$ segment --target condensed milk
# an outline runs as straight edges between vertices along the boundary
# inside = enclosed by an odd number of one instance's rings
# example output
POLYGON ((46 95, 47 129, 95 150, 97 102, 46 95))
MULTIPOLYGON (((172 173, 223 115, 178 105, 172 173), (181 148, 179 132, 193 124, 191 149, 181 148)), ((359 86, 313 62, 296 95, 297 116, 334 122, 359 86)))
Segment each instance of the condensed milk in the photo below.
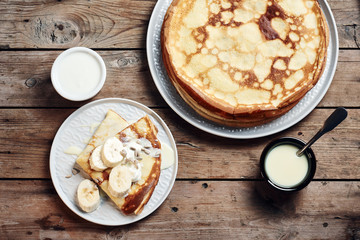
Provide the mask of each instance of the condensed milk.
POLYGON ((297 156, 296 152, 306 144, 302 141, 295 138, 280 138, 268 144, 263 151, 260 161, 260 166, 261 174, 270 185, 278 190, 287 191, 294 191, 302 189, 309 184, 315 174, 316 164, 316 160, 313 151, 309 147, 302 156, 297 156))
POLYGON ((65 57, 59 65, 58 77, 60 84, 63 89, 71 94, 85 94, 94 90, 99 83, 101 78, 101 68, 96 58, 84 52, 75 52, 65 57))
POLYGON ((168 168, 172 166, 175 162, 175 155, 173 150, 170 146, 165 143, 161 143, 161 159, 162 157, 161 164, 161 170, 163 170, 168 168))
POLYGON ((294 145, 288 144, 281 144, 272 149, 267 155, 265 159, 265 170, 267 174, 271 181, 280 186, 285 188, 292 187, 299 185, 305 178, 308 172, 309 167, 308 158, 304 155, 297 157, 296 152, 300 149, 294 145))
POLYGON ((55 61, 52 68, 51 75, 52 82, 57 92, 62 96, 67 99, 75 101, 80 101, 88 99, 96 95, 100 90, 105 82, 106 74, 106 70, 105 65, 101 57, 94 51, 90 49, 82 47, 74 47, 76 48, 71 48, 61 53, 55 61))

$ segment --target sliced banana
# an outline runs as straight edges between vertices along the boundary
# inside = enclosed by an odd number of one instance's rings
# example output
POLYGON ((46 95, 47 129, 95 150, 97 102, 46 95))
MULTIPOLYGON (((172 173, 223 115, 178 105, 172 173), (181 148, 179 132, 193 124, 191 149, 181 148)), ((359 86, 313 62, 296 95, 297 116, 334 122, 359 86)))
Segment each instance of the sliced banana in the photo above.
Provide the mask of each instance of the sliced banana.
POLYGON ((124 159, 124 157, 121 152, 124 148, 122 142, 118 139, 116 137, 112 137, 108 139, 107 139, 104 144, 101 153, 101 157, 105 165, 109 167, 114 167, 124 159))
POLYGON ((102 171, 108 168, 104 163, 101 156, 101 152, 103 147, 103 145, 99 145, 101 146, 96 147, 93 151, 91 155, 89 160, 91 168, 96 171, 102 171))
POLYGON ((87 212, 91 212, 93 211, 99 206, 100 202, 100 196, 98 188, 96 184, 90 180, 88 179, 84 179, 79 185, 77 191, 77 201, 79 206, 83 211, 87 212))
POLYGON ((109 178, 109 188, 108 186, 109 191, 113 196, 117 197, 121 197, 126 194, 129 189, 130 189, 132 182, 133 175, 131 171, 129 171, 128 167, 127 167, 123 165, 118 165, 111 170, 109 178))

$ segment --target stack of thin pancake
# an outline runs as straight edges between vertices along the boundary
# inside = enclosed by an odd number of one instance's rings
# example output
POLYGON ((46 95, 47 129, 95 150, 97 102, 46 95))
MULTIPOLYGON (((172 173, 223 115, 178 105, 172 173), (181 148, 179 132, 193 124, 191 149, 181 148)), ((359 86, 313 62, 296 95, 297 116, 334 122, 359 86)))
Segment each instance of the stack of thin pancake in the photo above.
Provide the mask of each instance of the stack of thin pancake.
POLYGON ((213 121, 230 126, 243 127, 260 125, 279 117, 292 109, 318 81, 324 69, 325 65, 329 34, 325 18, 316 0, 174 0, 168 10, 163 23, 161 44, 164 63, 170 79, 183 99, 202 116, 213 121))

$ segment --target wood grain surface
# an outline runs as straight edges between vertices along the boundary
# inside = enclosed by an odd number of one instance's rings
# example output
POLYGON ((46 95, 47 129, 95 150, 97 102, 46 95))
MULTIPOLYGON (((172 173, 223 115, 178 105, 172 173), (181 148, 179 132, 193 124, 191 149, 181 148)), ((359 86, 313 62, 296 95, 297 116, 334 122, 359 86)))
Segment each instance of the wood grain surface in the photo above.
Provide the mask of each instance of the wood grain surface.
MULTIPOLYGON (((146 31, 152 10, 156 3, 156 0, 147 1, 145 0, 115 0, 89 1, 85 0, 77 1, 73 0, 67 1, 54 1, 48 0, 42 1, 32 0, 28 1, 10 0, 0 2, 0 18, 3 22, 0 26, 0 48, 4 49, 23 48, 67 48, 73 46, 84 46, 94 48, 145 48, 146 31)), ((335 17, 340 39, 339 43, 341 48, 359 48, 360 34, 360 5, 358 0, 328 0, 329 4, 335 17)))
MULTIPOLYGON (((64 99, 58 94, 52 86, 50 76, 52 64, 61 51, 38 51, 34 52, 24 51, 2 51, 0 55, 0 74, 2 87, 0 89, 0 106, 7 107, 17 107, 21 106, 26 107, 77 107, 82 106, 85 102, 72 102, 64 99)), ((129 50, 123 51, 99 51, 105 62, 107 69, 107 78, 104 86, 100 93, 88 102, 98 99, 109 97, 118 97, 131 99, 153 107, 167 107, 167 105, 157 90, 149 71, 146 56, 146 52, 141 50, 129 50)), ((341 50, 336 72, 332 83, 328 92, 319 105, 323 107, 343 106, 348 107, 360 107, 359 81, 360 80, 358 67, 360 63, 360 55, 358 50, 341 50)))
POLYGON ((56 194, 50 181, 0 181, 0 191, 8 193, 0 196, 2 214, 8 216, 0 220, 2 236, 9 239, 177 239, 237 239, 241 238, 264 239, 360 239, 360 210, 359 206, 360 188, 359 182, 348 181, 344 182, 312 182, 305 190, 293 195, 269 200, 265 200, 262 182, 226 181, 177 181, 169 197, 154 213, 140 222, 126 226, 114 227, 99 226, 82 219, 69 210, 56 194))
POLYGON ((211 135, 195 128, 180 117, 166 104, 156 87, 149 71, 145 48, 148 23, 157 0, 5 0, 0 2, 0 209, 0 239, 211 239, 276 239, 280 240, 301 239, 360 239, 360 74, 360 0, 328 0, 336 21, 340 48, 339 59, 333 81, 327 93, 318 106, 304 119, 289 129, 273 135, 257 139, 241 140, 228 139, 211 135), (56 192, 51 181, 49 169, 49 154, 55 134, 65 119, 79 107, 94 100, 110 97, 120 97, 134 100, 149 106, 162 117, 174 136, 179 154, 179 169, 175 185, 165 202, 152 214, 139 222, 127 226, 111 227, 97 225, 80 218, 65 205, 56 192), (317 158, 317 169, 314 180, 303 190, 293 195, 280 195, 269 190, 259 176, 259 157, 264 146, 273 139, 284 136, 297 137, 307 141, 319 130, 327 116, 338 106, 344 106, 348 109, 349 117, 333 131, 325 135, 312 146, 317 158), (63 50, 75 46, 83 46, 95 49, 104 59, 107 69, 107 80, 101 92, 92 99, 82 102, 71 102, 58 95, 52 86, 50 76, 52 63, 63 50))
MULTIPOLYGON (((236 140, 219 137, 197 130, 178 116, 172 111, 168 109, 154 109, 167 123, 175 139, 179 154, 179 165, 178 178, 185 179, 205 178, 214 179, 257 179, 259 158, 262 150, 268 142, 275 138, 287 136, 300 138, 307 142, 320 129, 326 117, 332 113, 333 109, 316 109, 303 121, 286 131, 267 137, 248 140, 236 140)), ((64 120, 72 113, 75 109, 5 109, 0 112, 0 141, 4 144, 0 144, 0 159, 1 165, 0 178, 49 178, 49 156, 51 143, 58 129, 64 120)), ((348 118, 332 132, 325 135, 317 142, 312 147, 315 152, 318 163, 315 179, 354 179, 360 177, 360 155, 353 154, 360 149, 360 109, 350 109, 348 118)), ((78 144, 79 148, 83 146, 83 142, 78 144)), ((89 128, 84 127, 84 131, 88 132, 89 128)))

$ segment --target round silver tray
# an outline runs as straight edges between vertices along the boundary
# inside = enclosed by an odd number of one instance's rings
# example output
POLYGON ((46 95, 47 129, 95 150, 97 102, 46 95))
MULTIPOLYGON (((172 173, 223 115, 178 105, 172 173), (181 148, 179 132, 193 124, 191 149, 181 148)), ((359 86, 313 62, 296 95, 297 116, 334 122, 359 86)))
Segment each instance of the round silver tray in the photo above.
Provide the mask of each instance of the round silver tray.
POLYGON ((148 28, 146 45, 147 49, 147 57, 150 71, 156 86, 164 99, 171 108, 180 116, 185 120, 194 126, 202 130, 212 134, 224 137, 239 139, 247 139, 261 137, 273 134, 289 128, 304 118, 315 108, 325 95, 332 81, 336 68, 338 56, 338 35, 334 18, 330 8, 326 0, 319 0, 320 5, 326 17, 330 34, 329 46, 327 52, 326 66, 322 76, 314 88, 306 94, 306 96, 291 110, 288 113, 273 121, 259 126, 247 128, 239 128, 229 127, 215 123, 202 117, 191 108, 179 95, 169 79, 163 64, 161 50, 160 39, 162 23, 167 10, 173 0, 158 0, 151 17, 148 28))

